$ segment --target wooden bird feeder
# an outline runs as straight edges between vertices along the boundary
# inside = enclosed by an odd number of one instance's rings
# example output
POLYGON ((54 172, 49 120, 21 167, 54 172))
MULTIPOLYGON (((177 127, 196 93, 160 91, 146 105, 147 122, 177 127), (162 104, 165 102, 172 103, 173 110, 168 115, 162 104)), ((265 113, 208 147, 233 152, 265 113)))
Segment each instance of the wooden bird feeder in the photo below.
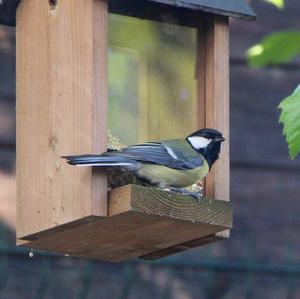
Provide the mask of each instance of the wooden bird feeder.
POLYGON ((17 59, 17 243, 22 246, 88 258, 112 261, 122 261, 134 258, 154 259, 228 237, 232 222, 232 211, 229 201, 229 48, 228 43, 229 17, 253 20, 256 14, 241 0, 123 0, 2 0, 0 4, 0 24, 16 26, 17 59), (205 199, 200 203, 190 197, 171 193, 151 187, 128 185, 108 191, 106 173, 99 169, 70 167, 59 157, 63 155, 104 152, 108 146, 108 130, 115 140, 129 144, 144 141, 182 137, 201 127, 212 127, 220 130, 226 139, 221 155, 205 182, 205 199))

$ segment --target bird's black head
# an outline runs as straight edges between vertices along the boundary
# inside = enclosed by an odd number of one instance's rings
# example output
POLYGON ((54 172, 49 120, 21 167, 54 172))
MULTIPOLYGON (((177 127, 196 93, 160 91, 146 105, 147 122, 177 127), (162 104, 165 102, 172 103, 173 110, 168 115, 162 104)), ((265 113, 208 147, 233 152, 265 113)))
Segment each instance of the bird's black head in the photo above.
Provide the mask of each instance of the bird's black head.
POLYGON ((219 157, 220 150, 221 148, 221 143, 226 140, 225 139, 222 135, 222 133, 214 129, 206 128, 204 128, 193 133, 186 137, 186 139, 193 148, 195 150, 199 153, 202 154, 208 163, 210 168, 211 168, 213 164, 219 157))

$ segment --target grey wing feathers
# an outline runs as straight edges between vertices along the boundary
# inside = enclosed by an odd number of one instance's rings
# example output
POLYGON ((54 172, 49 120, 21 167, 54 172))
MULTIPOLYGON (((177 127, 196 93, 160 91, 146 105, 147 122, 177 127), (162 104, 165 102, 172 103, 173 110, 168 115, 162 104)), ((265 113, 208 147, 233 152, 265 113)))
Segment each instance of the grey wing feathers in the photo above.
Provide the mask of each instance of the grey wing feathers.
POLYGON ((202 157, 190 147, 190 145, 184 140, 179 139, 177 140, 170 140, 159 142, 150 142, 131 146, 120 151, 110 151, 100 155, 92 155, 70 156, 62 157, 68 160, 68 163, 72 165, 76 165, 105 166, 120 166, 138 168, 140 163, 141 162, 162 165, 172 168, 186 170, 200 167, 204 162, 202 157))
POLYGON ((122 149, 122 154, 131 157, 136 160, 141 162, 152 163, 169 166, 169 168, 172 163, 175 163, 174 158, 170 156, 165 147, 160 143, 146 143, 142 144, 131 146, 123 150, 122 149))
POLYGON ((202 166, 204 163, 204 158, 199 154, 183 139, 173 139, 175 140, 170 140, 162 141, 162 143, 171 155, 175 157, 179 161, 183 164, 185 169, 191 169, 202 166))
POLYGON ((204 162, 202 156, 201 156, 191 148, 191 147, 185 140, 179 139, 170 140, 159 142, 152 142, 131 146, 121 151, 123 155, 129 155, 133 159, 137 161, 153 163, 166 166, 171 168, 187 170, 202 166, 204 162))

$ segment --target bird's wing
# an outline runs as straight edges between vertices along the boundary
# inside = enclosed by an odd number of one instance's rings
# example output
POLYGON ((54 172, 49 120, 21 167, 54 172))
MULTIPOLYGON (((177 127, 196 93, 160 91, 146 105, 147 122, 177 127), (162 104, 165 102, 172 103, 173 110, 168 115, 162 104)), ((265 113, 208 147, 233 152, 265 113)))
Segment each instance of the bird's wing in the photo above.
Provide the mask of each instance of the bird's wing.
POLYGON ((173 140, 169 140, 160 142, 152 142, 135 145, 129 147, 124 149, 120 152, 112 152, 108 154, 121 156, 126 157, 129 159, 141 162, 147 162, 166 166, 171 168, 187 170, 202 166, 204 163, 203 157, 193 150, 189 144, 184 140, 178 139, 173 140))
POLYGON ((108 152, 101 155, 96 155, 90 154, 82 155, 64 156, 61 157, 69 161, 67 162, 72 165, 83 166, 104 166, 102 167, 108 166, 106 167, 112 166, 110 167, 116 166, 133 167, 137 167, 139 166, 139 162, 131 159, 127 157, 120 155, 115 155, 117 154, 112 155, 108 152))

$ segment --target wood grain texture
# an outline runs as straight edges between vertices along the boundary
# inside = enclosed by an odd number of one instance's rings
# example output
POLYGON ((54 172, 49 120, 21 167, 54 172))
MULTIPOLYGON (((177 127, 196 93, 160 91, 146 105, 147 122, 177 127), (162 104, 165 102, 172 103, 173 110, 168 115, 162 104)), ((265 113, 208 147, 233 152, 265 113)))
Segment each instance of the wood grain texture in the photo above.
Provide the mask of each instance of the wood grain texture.
POLYGON ((38 234, 25 237, 29 242, 22 245, 27 247, 62 253, 88 258, 111 261, 123 261, 142 256, 197 239, 209 236, 219 231, 232 227, 232 210, 229 202, 206 199, 201 203, 192 198, 159 190, 155 188, 151 188, 134 185, 129 185, 110 191, 109 208, 109 217, 96 217, 87 219, 78 223, 73 223, 69 225, 65 225, 63 230, 59 231, 55 230, 42 232, 38 234))
POLYGON ((107 67, 106 56, 107 42, 106 30, 107 16, 107 2, 100 0, 74 0, 58 1, 55 8, 50 8, 48 1, 29 0, 20 2, 17 12, 17 215, 17 238, 31 234, 92 215, 107 215, 106 181, 103 174, 92 174, 91 168, 76 169, 67 165, 60 157, 62 155, 104 151, 107 147, 106 143, 107 67))
POLYGON ((198 32, 198 44, 196 73, 198 90, 198 123, 199 127, 206 127, 218 129, 222 132, 226 140, 221 152, 220 158, 213 167, 206 180, 206 185, 205 189, 207 197, 215 197, 224 200, 229 200, 229 186, 230 182, 229 177, 229 27, 228 18, 217 16, 207 16, 199 23, 198 32))
POLYGON ((206 31, 206 98, 205 106, 206 108, 206 127, 211 127, 221 131, 226 140, 223 145, 219 159, 213 167, 211 172, 206 181, 206 195, 224 200, 229 200, 230 173, 229 172, 229 22, 228 18, 217 16, 207 16, 206 31))
MULTIPOLYGON (((215 164, 206 178, 204 187, 206 196, 223 200, 229 200, 230 183, 229 160, 229 20, 225 17, 211 15, 207 15, 199 25, 198 32, 198 54, 197 65, 198 99, 198 122, 200 127, 214 128, 221 131, 226 140, 222 148, 219 160, 215 164)), ((229 231, 223 233, 224 237, 229 237, 229 231)))
POLYGON ((199 24, 197 30, 197 63, 196 65, 195 76, 197 80, 197 107, 198 105, 197 114, 198 128, 204 128, 206 125, 206 108, 205 104, 206 92, 206 62, 205 64, 206 58, 206 28, 205 21, 206 19, 204 15, 199 21, 199 24))
MULTIPOLYGON (((154 187, 145 187, 137 185, 128 185, 112 190, 108 209, 110 217, 120 213, 119 206, 121 205, 130 203, 132 210, 151 215, 156 215, 174 218, 183 221, 188 221, 194 223, 205 223, 215 225, 231 226, 232 221, 230 212, 230 204, 223 201, 205 198, 204 197, 200 203, 192 197, 165 191, 154 187)), ((124 205, 123 211, 128 209, 128 205, 124 205)))
MULTIPOLYGON (((226 140, 223 145, 219 159, 213 168, 206 180, 206 195, 212 197, 224 200, 229 200, 230 196, 230 182, 229 127, 229 18, 218 16, 211 16, 207 18, 206 47, 206 127, 213 127, 221 131, 226 140)), ((229 229, 216 235, 221 238, 229 238, 229 229)))
POLYGON ((157 251, 140 257, 140 259, 149 260, 154 260, 162 258, 170 255, 175 254, 194 248, 204 245, 208 244, 213 243, 219 240, 219 239, 220 238, 215 235, 211 235, 205 237, 187 242, 162 250, 157 251))
MULTIPOLYGON (((106 0, 92 0, 92 10, 93 14, 92 19, 92 40, 93 52, 92 61, 93 71, 92 75, 93 91, 93 111, 92 116, 93 128, 93 153, 101 153, 107 150, 107 125, 108 103, 108 4, 106 0)), ((93 215, 107 215, 107 176, 104 170, 93 168, 92 173, 92 211, 93 215)))

